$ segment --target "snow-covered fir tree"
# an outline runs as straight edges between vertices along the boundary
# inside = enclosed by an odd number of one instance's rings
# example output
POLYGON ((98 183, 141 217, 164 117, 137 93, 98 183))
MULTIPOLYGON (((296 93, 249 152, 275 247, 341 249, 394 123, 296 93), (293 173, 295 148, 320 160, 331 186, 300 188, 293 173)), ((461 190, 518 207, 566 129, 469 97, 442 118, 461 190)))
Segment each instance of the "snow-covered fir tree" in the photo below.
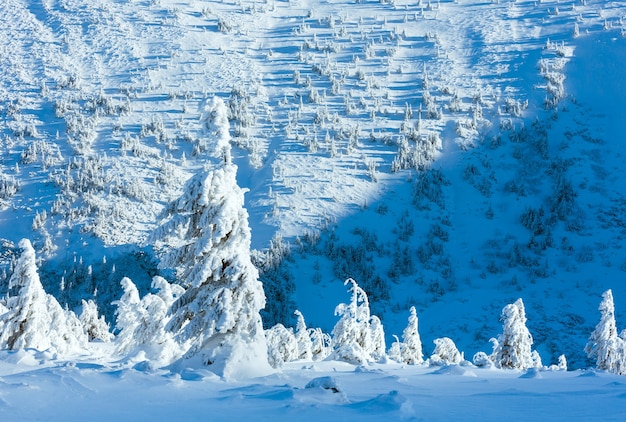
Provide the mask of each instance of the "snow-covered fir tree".
POLYGON ((394 361, 398 362, 402 362, 402 357, 401 352, 402 344, 397 336, 394 333, 393 337, 395 340, 392 344, 387 353, 388 358, 394 361))
POLYGON ((280 323, 265 331, 265 335, 267 340, 268 356, 270 365, 274 368, 280 368, 286 362, 290 362, 298 359, 299 355, 299 348, 298 341, 291 328, 286 328, 280 323))
POLYGON ((312 343, 310 335, 305 322, 304 317, 300 311, 296 310, 294 313, 297 318, 297 322, 295 332, 295 336, 298 346, 298 359, 308 360, 312 360, 312 343))
POLYGON ((168 363, 182 355, 183 350, 174 340, 172 333, 166 330, 166 325, 169 320, 168 311, 175 300, 182 295, 183 291, 182 287, 169 283, 161 277, 157 276, 153 278, 152 287, 154 293, 149 293, 139 300, 139 293, 134 283, 129 278, 124 278, 121 282, 124 293, 121 299, 113 303, 118 306, 116 312, 117 317, 116 328, 120 330, 116 340, 116 349, 118 353, 128 355, 143 352, 148 359, 154 360, 164 363, 168 363))
POLYGON ((88 337, 89 341, 98 340, 105 342, 109 342, 113 339, 113 335, 110 331, 110 328, 103 315, 99 315, 97 304, 92 300, 82 300, 82 311, 79 318, 84 330, 88 337))
MULTIPOLYGON (((259 312, 265 305, 265 297, 262 285, 258 280, 258 271, 251 262, 250 251, 251 235, 248 223, 248 214, 244 206, 244 190, 239 187, 236 180, 237 167, 230 161, 230 146, 223 139, 222 162, 215 170, 196 174, 186 184, 182 196, 167 208, 168 215, 153 237, 157 241, 157 246, 165 249, 160 266, 178 269, 179 281, 188 288, 170 309, 171 319, 167 327, 187 349, 184 365, 188 366, 192 359, 199 364, 209 365, 213 371, 227 378, 245 377, 271 372, 267 359, 267 346, 259 312)), ((213 130, 221 136, 228 133, 227 121, 211 121, 211 127, 219 126, 221 130, 213 130)), ((223 102, 216 101, 213 116, 217 118, 223 114, 223 102)))
POLYGON ((434 339, 435 348, 429 360, 430 365, 444 365, 459 364, 464 361, 463 354, 459 352, 453 340, 447 337, 434 339))
POLYGON ((403 341, 400 348, 401 357, 401 361, 408 364, 420 364, 424 362, 422 348, 422 344, 418 329, 418 319, 415 308, 413 305, 410 309, 410 314, 407 326, 403 332, 403 341))
POLYGON ((379 361, 383 360, 386 356, 386 346, 384 329, 381 320, 376 315, 372 315, 370 323, 371 335, 371 350, 370 355, 374 361, 379 361))
POLYGON ((87 336, 83 331, 82 324, 73 312, 62 308, 54 297, 45 292, 41 283, 37 269, 35 252, 29 240, 25 238, 18 243, 22 252, 16 264, 9 282, 9 293, 14 292, 7 297, 6 304, 7 311, 1 315, 0 348, 12 350, 32 348, 42 351, 52 348, 62 355, 68 354, 83 349, 87 342, 87 336))
POLYGON ((596 367, 599 369, 622 375, 626 375, 626 352, 625 342, 623 338, 625 333, 622 333, 622 336, 618 336, 615 317, 615 310, 612 290, 609 289, 602 294, 603 299, 600 304, 599 309, 601 316, 600 320, 593 331, 585 348, 588 357, 596 360, 596 367))
POLYGON ((525 307, 521 298, 514 303, 506 305, 503 309, 501 317, 503 324, 503 332, 494 343, 494 349, 491 359, 498 368, 519 369, 525 369, 540 366, 541 362, 537 362, 538 354, 533 355, 532 347, 533 343, 533 339, 526 325, 525 307))
POLYGON ((320 328, 309 328, 308 331, 311 339, 312 345, 311 344, 312 359, 315 361, 320 361, 326 359, 332 352, 332 339, 330 335, 326 333, 320 328))
MULTIPOLYGON (((375 350, 377 348, 373 339, 372 320, 370 313, 369 303, 366 292, 352 279, 347 279, 344 284, 350 284, 351 300, 347 305, 343 303, 338 305, 335 310, 335 314, 341 317, 333 329, 332 333, 333 355, 335 359, 344 360, 352 363, 361 364, 378 360, 375 350)), ((377 328, 382 331, 382 325, 378 324, 381 328, 377 328)))

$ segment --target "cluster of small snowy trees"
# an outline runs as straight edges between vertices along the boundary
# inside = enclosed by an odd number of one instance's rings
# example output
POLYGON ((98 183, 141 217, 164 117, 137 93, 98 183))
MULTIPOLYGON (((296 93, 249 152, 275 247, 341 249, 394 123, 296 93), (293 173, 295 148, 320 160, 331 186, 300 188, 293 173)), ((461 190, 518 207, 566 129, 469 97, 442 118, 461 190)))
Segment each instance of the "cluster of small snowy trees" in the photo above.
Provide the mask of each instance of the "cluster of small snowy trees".
MULTIPOLYGON (((351 278, 344 283, 350 286, 351 299, 349 303, 341 303, 336 307, 335 314, 340 317, 330 335, 323 333, 319 330, 307 330, 302 314, 296 310, 298 321, 295 332, 279 324, 266 331, 270 363, 275 367, 279 367, 286 362, 310 358, 314 360, 330 359, 345 361, 355 364, 382 363, 390 361, 412 365, 427 364, 436 366, 468 363, 451 338, 446 337, 434 339, 435 347, 432 354, 428 359, 424 359, 423 348, 418 328, 418 319, 415 307, 411 307, 407 325, 403 332, 402 341, 396 336, 390 348, 386 350, 384 329, 379 318, 370 314, 369 302, 365 291, 351 278)), ((473 357, 473 363, 477 366, 524 370, 532 368, 543 368, 539 354, 532 349, 533 339, 526 325, 525 307, 522 300, 518 299, 515 303, 507 305, 502 311, 503 333, 493 340, 493 352, 489 355, 480 351, 473 357)), ((559 358, 558 364, 548 367, 553 370, 565 370, 567 366, 565 358, 562 354, 559 358)))

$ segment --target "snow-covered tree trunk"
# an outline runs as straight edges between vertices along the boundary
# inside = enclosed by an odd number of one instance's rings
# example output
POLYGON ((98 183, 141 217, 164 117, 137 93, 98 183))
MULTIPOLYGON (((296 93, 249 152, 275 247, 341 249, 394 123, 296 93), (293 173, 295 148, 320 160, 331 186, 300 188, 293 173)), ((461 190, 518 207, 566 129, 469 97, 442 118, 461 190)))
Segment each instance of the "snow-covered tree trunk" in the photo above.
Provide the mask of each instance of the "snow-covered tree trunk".
POLYGON ((624 339, 618 336, 615 318, 615 311, 612 291, 610 289, 603 293, 603 299, 600 304, 599 308, 601 315, 600 321, 596 326, 590 337, 585 349, 588 356, 596 359, 596 368, 623 375, 626 374, 626 356, 625 343, 624 339))

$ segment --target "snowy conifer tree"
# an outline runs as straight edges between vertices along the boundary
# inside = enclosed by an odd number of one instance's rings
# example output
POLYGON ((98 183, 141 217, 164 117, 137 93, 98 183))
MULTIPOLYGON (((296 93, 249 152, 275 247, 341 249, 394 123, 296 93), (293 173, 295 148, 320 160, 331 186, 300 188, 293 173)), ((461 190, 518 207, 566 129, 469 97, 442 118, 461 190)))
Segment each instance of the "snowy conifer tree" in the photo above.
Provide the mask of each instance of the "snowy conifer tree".
POLYGON ((459 364, 464 361, 463 354, 459 352, 453 341, 447 337, 439 338, 433 340, 435 347, 432 355, 429 360, 430 365, 444 365, 459 364))
POLYGON ((600 321, 596 326, 590 337, 585 349, 588 357, 596 359, 596 367, 599 369, 622 375, 626 374, 626 356, 624 344, 624 340, 618 336, 614 312, 615 312, 612 292, 610 289, 603 293, 603 299, 600 304, 599 308, 601 315, 600 321))
POLYGON ((298 345, 298 359, 311 360, 312 358, 312 342, 303 316, 300 311, 297 310, 294 312, 297 317, 297 321, 295 333, 295 337, 298 345))
POLYGON ((35 252, 29 240, 23 239, 18 243, 23 252, 17 262, 9 282, 9 291, 16 291, 15 295, 8 297, 6 303, 8 310, 1 316, 0 349, 8 349, 12 350, 28 348, 34 348, 42 351, 53 347, 59 354, 66 354, 85 347, 87 342, 87 337, 84 333, 81 323, 73 312, 63 309, 53 296, 46 294, 41 284, 37 269, 35 252))
POLYGON ((422 348, 422 344, 418 329, 418 319, 415 308, 413 305, 410 310, 410 314, 407 326, 403 332, 403 342, 401 346, 401 356, 402 362, 409 364, 420 364, 424 362, 422 348))
POLYGON ((116 349, 119 354, 135 354, 142 351, 148 359, 156 360, 165 364, 169 363, 183 354, 181 347, 174 341, 172 333, 166 330, 166 325, 169 320, 168 311, 174 300, 182 294, 183 289, 179 286, 170 284, 164 279, 158 276, 153 279, 152 288, 156 293, 149 293, 139 300, 139 294, 135 285, 130 279, 124 278, 121 282, 124 292, 122 298, 114 303, 117 307, 117 319, 116 326, 120 331, 116 339, 116 349))
POLYGON ((113 335, 109 330, 109 325, 106 321, 103 315, 99 317, 97 304, 92 300, 87 300, 89 301, 82 300, 82 311, 80 317, 80 321, 87 336, 89 341, 98 340, 108 342, 112 340, 113 335))
MULTIPOLYGON (((251 262, 250 253, 251 234, 248 224, 248 214, 244 207, 244 190, 237 185, 236 177, 237 167, 231 163, 229 145, 220 138, 219 142, 223 143, 223 163, 213 171, 199 173, 188 181, 180 198, 172 203, 168 209, 169 215, 152 237, 159 240, 157 246, 170 246, 169 250, 162 256, 161 266, 178 269, 178 277, 187 290, 173 305, 170 311, 172 317, 167 328, 173 332, 180 343, 190 346, 184 358, 189 366, 191 358, 210 367, 213 371, 227 378, 233 378, 257 375, 271 371, 267 358, 267 346, 259 312, 265 305, 265 297, 262 285, 258 280, 258 271, 251 262)), ((221 127, 217 133, 221 136, 228 133, 228 121, 214 120, 222 114, 223 102, 216 101, 211 125, 221 127)))
POLYGON ((311 348, 312 356, 313 360, 318 361, 324 360, 327 357, 332 353, 332 340, 329 334, 323 332, 321 328, 311 328, 308 330, 311 340, 312 344, 311 348))
POLYGON ((371 332, 371 348, 370 355, 374 361, 380 361, 386 358, 386 346, 384 329, 381 320, 376 316, 374 314, 371 318, 370 326, 371 332))
POLYGON ((291 328, 287 328, 279 323, 270 329, 265 331, 265 335, 267 340, 268 356, 270 365, 274 368, 280 368, 286 362, 290 362, 298 359, 299 353, 299 347, 298 342, 291 328))
POLYGON ((116 339, 116 348, 119 353, 126 353, 134 348, 135 344, 134 332, 140 320, 141 314, 139 307, 140 301, 139 293, 134 283, 129 278, 125 277, 120 282, 124 293, 121 298, 113 303, 117 308, 115 312, 116 318, 116 329, 118 333, 116 339))
POLYGON ((403 362, 401 352, 402 348, 402 344, 397 336, 397 335, 394 334, 393 336, 395 340, 392 344, 387 354, 389 358, 390 359, 394 361, 399 363, 403 362))
MULTIPOLYGON (((377 360, 376 356, 375 348, 381 345, 375 345, 373 337, 372 324, 372 318, 370 314, 369 302, 365 291, 352 279, 347 279, 344 284, 352 284, 349 290, 352 294, 350 304, 340 304, 336 307, 335 315, 342 316, 333 329, 332 334, 333 349, 334 358, 354 363, 361 364, 377 360)), ((382 326, 379 322, 377 330, 382 330, 382 326)), ((376 336, 380 336, 378 332, 376 336)))
POLYGON ((526 326, 526 321, 525 308, 522 299, 518 299, 515 303, 505 306, 502 312, 501 319, 503 322, 503 332, 494 343, 494 349, 491 359, 498 368, 521 369, 527 369, 537 366, 531 349, 533 342, 532 336, 526 326))

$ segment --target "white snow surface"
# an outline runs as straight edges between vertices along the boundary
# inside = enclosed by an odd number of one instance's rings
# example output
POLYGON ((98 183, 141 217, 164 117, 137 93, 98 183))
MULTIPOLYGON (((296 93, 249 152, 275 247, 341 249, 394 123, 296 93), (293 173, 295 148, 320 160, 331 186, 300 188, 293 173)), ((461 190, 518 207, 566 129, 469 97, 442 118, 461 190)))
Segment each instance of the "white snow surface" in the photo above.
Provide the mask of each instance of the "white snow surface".
POLYGON ((455 365, 438 367, 373 364, 364 367, 335 362, 287 362, 278 373, 249 381, 226 382, 208 371, 186 370, 172 373, 136 356, 129 360, 112 360, 114 344, 90 343, 89 353, 65 361, 31 349, 0 353, 0 419, 5 420, 91 420, 216 419, 311 419, 522 420, 625 420, 625 378, 584 368, 592 366, 582 350, 599 318, 598 306, 603 291, 613 289, 617 329, 626 327, 625 240, 626 191, 623 123, 626 119, 626 1, 482 1, 222 0, 1 0, 0 5, 0 217, 0 292, 8 286, 10 263, 20 239, 30 238, 41 260, 40 275, 46 291, 74 307, 83 299, 95 298, 102 310, 120 296, 119 280, 129 275, 145 295, 151 281, 150 250, 137 252, 157 225, 166 204, 180 196, 185 182, 197 172, 217 167, 215 131, 204 125, 213 96, 221 97, 237 118, 230 123, 239 186, 246 189, 253 248, 265 249, 276 232, 296 247, 285 266, 294 279, 293 301, 310 326, 330 331, 337 320, 332 310, 348 298, 334 261, 323 251, 333 237, 336 244, 364 245, 375 237, 363 260, 387 283, 389 298, 371 304, 373 313, 380 317, 391 346, 391 334, 403 332, 411 306, 416 308, 424 351, 429 357, 434 338, 450 338, 467 359, 480 350, 490 353, 489 339, 501 332, 500 310, 522 297, 534 346, 548 366, 563 352, 574 371, 512 371, 455 365), (422 197, 415 206, 413 186, 429 166, 446 179, 437 198, 422 197), (405 273, 391 272, 404 248, 414 266, 405 273), (320 233, 318 246, 298 246, 296 237, 320 233), (391 171, 402 156, 405 169, 391 171), (408 220, 413 228, 399 241, 408 220))
POLYGON ((446 366, 442 367, 386 365, 358 366, 337 362, 306 363, 302 362, 286 364, 279 373, 243 382, 224 382, 208 371, 190 370, 175 374, 138 363, 103 362, 99 360, 63 362, 48 361, 42 353, 27 350, 18 352, 0 352, 0 416, 4 421, 45 420, 71 421, 89 419, 94 421, 123 420, 263 420, 411 420, 444 421, 453 420, 476 421, 517 420, 580 420, 597 421, 622 420, 626 415, 623 404, 626 388, 622 377, 602 372, 586 371, 525 372, 482 369, 469 366, 446 366))

